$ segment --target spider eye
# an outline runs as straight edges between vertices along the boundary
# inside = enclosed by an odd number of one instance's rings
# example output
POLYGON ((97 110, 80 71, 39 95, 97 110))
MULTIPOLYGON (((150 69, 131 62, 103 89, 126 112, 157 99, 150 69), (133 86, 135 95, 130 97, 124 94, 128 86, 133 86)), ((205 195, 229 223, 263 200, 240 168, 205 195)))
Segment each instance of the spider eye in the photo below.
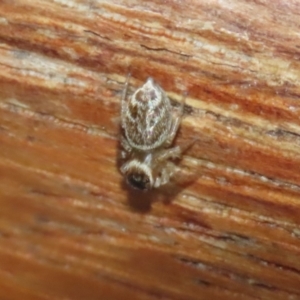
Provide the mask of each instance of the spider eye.
POLYGON ((141 173, 130 173, 132 174, 128 174, 127 179, 128 182, 133 188, 141 190, 149 190, 150 188, 150 181, 149 177, 145 174, 141 173))

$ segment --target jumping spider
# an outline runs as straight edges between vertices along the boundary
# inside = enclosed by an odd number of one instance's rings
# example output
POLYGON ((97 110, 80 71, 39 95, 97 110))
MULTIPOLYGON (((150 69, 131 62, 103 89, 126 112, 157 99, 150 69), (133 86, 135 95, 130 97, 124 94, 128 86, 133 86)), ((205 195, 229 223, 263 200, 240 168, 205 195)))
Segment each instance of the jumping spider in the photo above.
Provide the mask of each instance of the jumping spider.
POLYGON ((122 129, 121 144, 123 150, 121 154, 122 159, 126 161, 121 168, 121 172, 125 177, 128 184, 134 188, 145 191, 165 185, 175 173, 175 164, 169 160, 179 158, 187 147, 176 146, 171 148, 170 147, 176 135, 182 119, 185 98, 184 96, 177 114, 165 92, 152 78, 148 78, 145 84, 137 89, 128 101, 126 99, 129 80, 128 75, 122 95, 121 118, 121 125, 122 129))

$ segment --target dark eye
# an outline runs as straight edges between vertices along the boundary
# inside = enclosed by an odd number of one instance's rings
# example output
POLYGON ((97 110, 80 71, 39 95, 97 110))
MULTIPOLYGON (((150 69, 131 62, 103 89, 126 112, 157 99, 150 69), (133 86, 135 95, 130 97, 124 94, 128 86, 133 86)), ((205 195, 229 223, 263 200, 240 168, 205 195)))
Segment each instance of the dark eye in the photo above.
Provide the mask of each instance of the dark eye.
POLYGON ((127 176, 127 180, 128 182, 133 188, 141 190, 146 190, 150 189, 150 182, 148 176, 144 174, 138 173, 132 173, 127 176))

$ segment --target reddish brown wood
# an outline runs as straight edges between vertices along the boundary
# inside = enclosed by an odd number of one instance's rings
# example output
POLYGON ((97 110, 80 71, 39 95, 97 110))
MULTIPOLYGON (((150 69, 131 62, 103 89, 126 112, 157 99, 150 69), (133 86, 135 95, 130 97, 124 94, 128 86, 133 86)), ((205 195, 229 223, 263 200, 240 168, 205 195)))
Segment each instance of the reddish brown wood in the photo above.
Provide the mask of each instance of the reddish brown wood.
POLYGON ((267 1, 156 1, 17 0, 0 2, 0 279, 0 299, 106 299, 180 300, 219 299, 300 299, 300 120, 299 116, 300 78, 299 51, 300 1, 267 1), (181 163, 180 179, 162 191, 146 194, 131 192, 124 185, 117 167, 118 141, 118 122, 121 93, 127 73, 131 72, 131 92, 151 75, 165 89, 175 105, 187 91, 186 113, 176 144, 197 139, 197 143, 189 150, 181 163))

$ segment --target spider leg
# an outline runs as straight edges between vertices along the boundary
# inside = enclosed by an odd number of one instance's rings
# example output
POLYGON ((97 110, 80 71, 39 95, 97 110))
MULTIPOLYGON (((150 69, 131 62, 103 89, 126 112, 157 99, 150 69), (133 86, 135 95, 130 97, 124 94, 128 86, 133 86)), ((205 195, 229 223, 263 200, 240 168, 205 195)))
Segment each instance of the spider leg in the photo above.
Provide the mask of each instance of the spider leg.
POLYGON ((173 159, 180 158, 182 153, 181 147, 179 146, 177 146, 172 148, 161 150, 161 151, 156 158, 157 160, 157 162, 161 163, 169 159, 173 159))
POLYGON ((155 160, 158 167, 164 164, 165 162, 165 166, 161 169, 160 174, 156 179, 154 184, 155 188, 165 184, 169 182, 170 178, 171 177, 172 177, 175 172, 176 168, 175 164, 167 160, 172 159, 180 158, 182 154, 183 153, 194 144, 197 140, 198 139, 195 139, 190 142, 190 141, 186 143, 181 146, 177 146, 169 149, 160 150, 162 151, 156 156, 155 160))
POLYGON ((154 187, 157 188, 168 183, 170 180, 170 179, 174 174, 176 169, 175 165, 171 162, 168 162, 165 167, 161 170, 161 172, 160 176, 157 177, 154 183, 154 187))
POLYGON ((166 184, 169 182, 171 176, 174 174, 175 170, 175 165, 171 162, 167 162, 167 160, 172 159, 179 158, 181 155, 181 150, 179 146, 177 146, 172 148, 163 150, 158 154, 155 159, 156 161, 156 166, 160 169, 159 176, 157 176, 154 183, 154 187, 156 188, 166 184), (160 167, 163 166, 162 168, 160 167))

